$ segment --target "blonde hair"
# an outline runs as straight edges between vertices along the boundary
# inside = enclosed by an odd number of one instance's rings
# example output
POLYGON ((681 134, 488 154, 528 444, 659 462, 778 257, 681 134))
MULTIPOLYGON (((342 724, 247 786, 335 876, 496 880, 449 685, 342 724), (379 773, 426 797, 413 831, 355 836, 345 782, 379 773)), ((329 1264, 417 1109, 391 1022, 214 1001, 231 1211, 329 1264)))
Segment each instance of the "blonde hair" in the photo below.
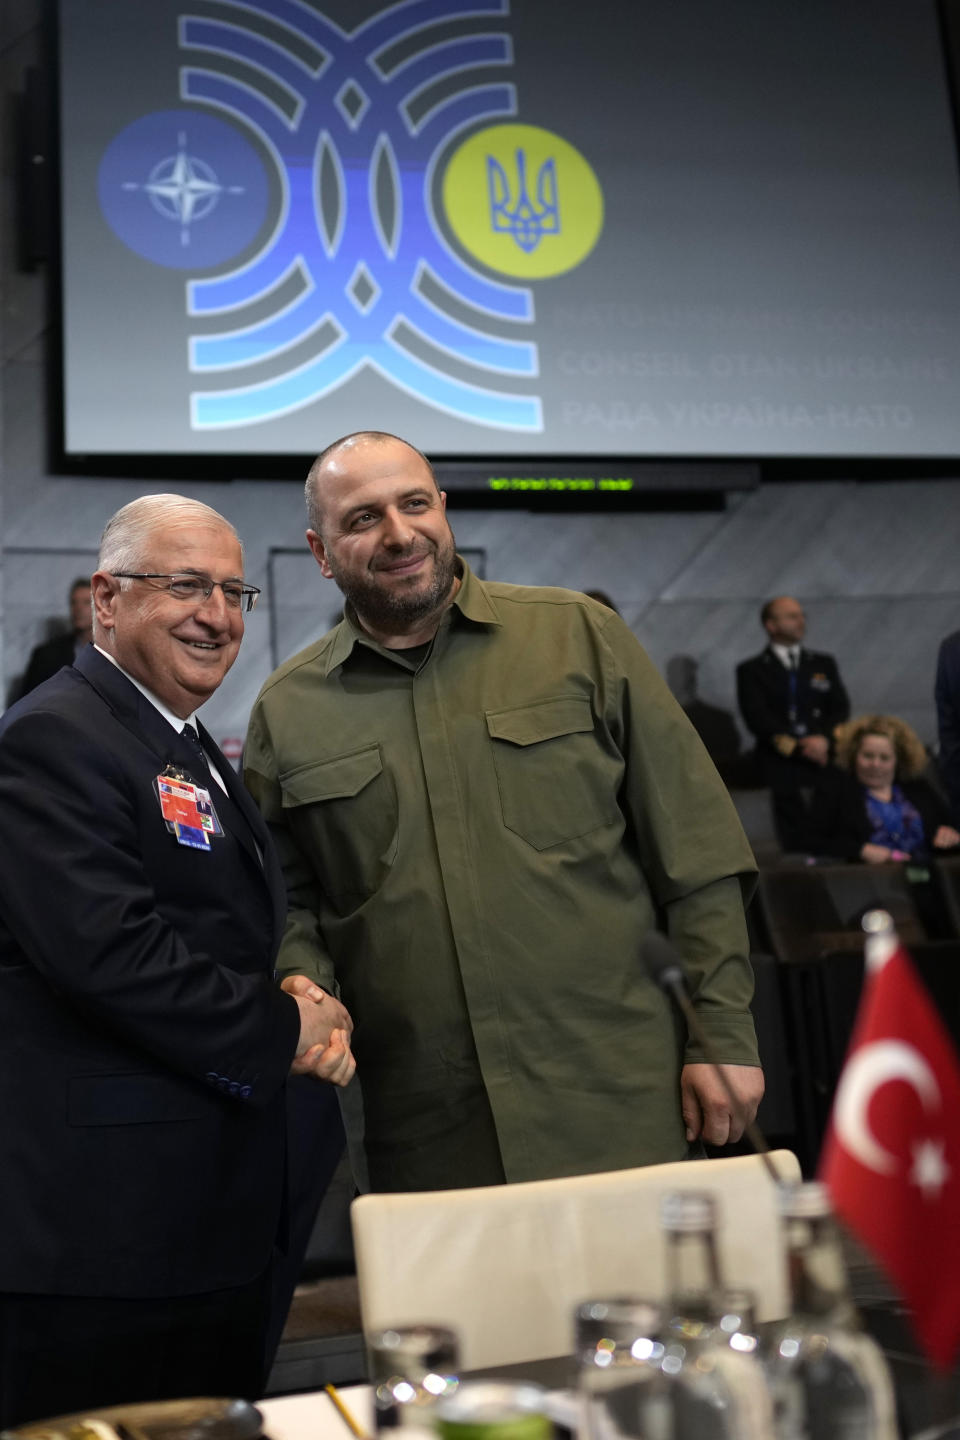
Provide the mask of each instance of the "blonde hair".
POLYGON ((901 780, 915 778, 926 769, 928 762, 927 752, 919 737, 909 724, 897 717, 881 715, 868 715, 853 718, 836 728, 835 735, 837 764, 846 769, 852 769, 863 740, 870 735, 882 736, 892 743, 896 759, 896 773, 901 780))

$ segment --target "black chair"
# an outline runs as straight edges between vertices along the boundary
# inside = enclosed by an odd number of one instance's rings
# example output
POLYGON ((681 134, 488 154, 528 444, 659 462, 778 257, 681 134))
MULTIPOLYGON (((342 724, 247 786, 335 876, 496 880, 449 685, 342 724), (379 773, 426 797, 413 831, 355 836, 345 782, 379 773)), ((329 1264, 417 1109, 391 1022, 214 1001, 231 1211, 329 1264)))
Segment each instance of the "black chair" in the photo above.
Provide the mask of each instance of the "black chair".
POLYGON ((834 954, 862 953, 863 935, 861 924, 864 914, 873 908, 888 911, 902 940, 909 945, 923 944, 930 939, 903 866, 833 865, 791 865, 761 871, 759 879, 759 904, 774 953, 782 963, 807 963, 834 954))
POLYGON ((931 866, 932 876, 946 920, 949 935, 953 938, 960 940, 960 858, 945 858, 935 860, 931 866))
POLYGON ((789 1070, 796 1117, 795 1148, 805 1173, 813 1173, 857 1012, 864 974, 862 916, 871 909, 883 909, 891 915, 899 937, 915 957, 929 964, 954 966, 960 953, 958 943, 930 938, 905 866, 797 865, 760 871, 759 906, 778 967, 789 1070))
POLYGON ((752 953, 750 958, 754 974, 754 993, 751 1007, 757 1034, 759 1052, 765 1079, 765 1092, 758 1111, 757 1121, 764 1135, 792 1145, 797 1123, 793 1092, 793 1077, 790 1063, 779 967, 773 956, 765 953, 752 953))
POLYGON ((729 792, 742 826, 759 865, 775 864, 779 859, 782 853, 774 825, 770 791, 765 788, 750 788, 730 785, 729 792))

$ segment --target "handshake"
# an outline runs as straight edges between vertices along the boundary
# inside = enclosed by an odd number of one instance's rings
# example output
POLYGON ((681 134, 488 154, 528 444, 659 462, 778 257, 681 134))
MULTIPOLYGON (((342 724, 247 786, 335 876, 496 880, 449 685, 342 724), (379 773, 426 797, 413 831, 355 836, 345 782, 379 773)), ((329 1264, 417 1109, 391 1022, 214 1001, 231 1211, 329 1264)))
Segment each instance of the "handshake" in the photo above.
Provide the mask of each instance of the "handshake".
POLYGON ((341 1086, 347 1086, 355 1073, 356 1063, 350 1048, 350 1039, 353 1023, 348 1011, 335 997, 325 992, 305 975, 286 976, 280 987, 295 998, 300 1012, 300 1037, 291 1069, 292 1074, 304 1074, 341 1086))

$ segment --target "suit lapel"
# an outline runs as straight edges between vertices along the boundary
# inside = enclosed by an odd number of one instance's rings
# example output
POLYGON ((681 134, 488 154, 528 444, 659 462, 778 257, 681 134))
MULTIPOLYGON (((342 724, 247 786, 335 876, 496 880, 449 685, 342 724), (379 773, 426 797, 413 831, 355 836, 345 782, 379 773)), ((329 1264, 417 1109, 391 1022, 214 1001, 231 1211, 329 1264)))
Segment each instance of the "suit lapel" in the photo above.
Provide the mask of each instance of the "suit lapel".
POLYGON ((789 693, 789 673, 771 646, 765 651, 768 674, 774 690, 779 698, 785 702, 789 693))
POLYGON ((226 789, 226 798, 214 782, 212 797, 219 813, 223 813, 225 822, 232 821, 230 829, 260 864, 260 852, 265 854, 270 844, 266 827, 256 807, 237 776, 232 765, 223 755, 207 730, 198 720, 198 733, 205 752, 216 768, 226 789))
MULTIPOLYGON (((119 669, 90 645, 75 660, 75 666, 106 703, 118 721, 152 752, 160 772, 169 765, 189 770, 193 757, 173 727, 119 669)), ((203 745, 222 778, 227 791, 226 797, 214 781, 213 802, 222 823, 250 857, 269 890, 273 901, 276 927, 285 913, 285 888, 269 836, 259 813, 230 765, 202 724, 199 731, 203 745)))
POLYGON ((269 888, 282 924, 287 908, 285 880, 268 829, 251 797, 229 761, 223 755, 205 727, 198 720, 198 732, 205 751, 213 760, 227 790, 231 808, 239 812, 240 823, 238 837, 256 858, 269 888))
POLYGON ((181 741, 177 733, 169 723, 116 666, 106 659, 91 644, 74 661, 76 668, 99 694, 119 722, 152 752, 161 770, 168 765, 183 767, 185 762, 180 752, 181 741))

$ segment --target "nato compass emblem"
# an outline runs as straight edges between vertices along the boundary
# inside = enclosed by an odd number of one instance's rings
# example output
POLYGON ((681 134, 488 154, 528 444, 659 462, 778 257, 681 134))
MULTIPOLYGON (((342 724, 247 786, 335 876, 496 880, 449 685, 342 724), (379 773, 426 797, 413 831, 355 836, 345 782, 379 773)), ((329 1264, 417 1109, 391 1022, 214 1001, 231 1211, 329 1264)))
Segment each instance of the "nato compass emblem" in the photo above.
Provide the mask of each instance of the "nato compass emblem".
MULTIPOLYGON (((151 171, 148 180, 141 186, 135 181, 125 182, 123 189, 134 191, 142 188, 159 214, 179 224, 181 245, 189 245, 191 224, 203 219, 213 211, 223 190, 212 167, 201 159, 188 153, 186 131, 178 134, 177 154, 163 158, 151 171)), ((243 194, 246 188, 241 185, 227 187, 232 193, 243 194)))
POLYGON ((234 127, 215 117, 192 111, 170 111, 142 117, 113 140, 102 159, 99 176, 100 204, 111 228, 129 247, 158 265, 174 268, 208 268, 233 257, 256 237, 266 215, 269 185, 266 171, 257 153, 234 127))

